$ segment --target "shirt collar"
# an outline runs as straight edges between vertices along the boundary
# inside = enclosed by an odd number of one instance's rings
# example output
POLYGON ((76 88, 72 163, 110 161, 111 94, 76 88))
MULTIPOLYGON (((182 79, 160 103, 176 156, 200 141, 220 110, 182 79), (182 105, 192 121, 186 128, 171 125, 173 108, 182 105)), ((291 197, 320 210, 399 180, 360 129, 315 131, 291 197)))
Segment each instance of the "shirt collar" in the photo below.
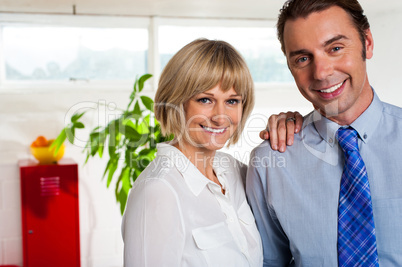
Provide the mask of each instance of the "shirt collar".
POLYGON ((355 120, 351 125, 358 133, 361 139, 364 143, 368 142, 376 129, 381 119, 383 110, 383 104, 376 94, 373 89, 374 94, 373 101, 364 113, 355 120))
MULTIPOLYGON (((167 157, 171 160, 171 162, 180 173, 183 177, 185 182, 191 191, 194 195, 198 196, 204 188, 204 187, 213 182, 204 176, 195 166, 180 150, 166 142, 164 143, 157 143, 157 155, 167 157)), ((217 176, 223 172, 222 168, 217 163, 218 158, 214 156, 214 170, 217 176)))
MULTIPOLYGON (((354 128, 357 132, 363 142, 367 143, 377 127, 382 115, 383 106, 382 103, 376 94, 374 90, 373 91, 374 94, 372 102, 369 106, 350 126, 354 128)), ((303 123, 303 127, 304 127, 311 123, 314 123, 314 125, 320 135, 331 147, 334 146, 336 138, 336 133, 340 126, 336 123, 330 120, 323 116, 316 110, 314 110, 312 116, 309 116, 307 120, 303 123)))

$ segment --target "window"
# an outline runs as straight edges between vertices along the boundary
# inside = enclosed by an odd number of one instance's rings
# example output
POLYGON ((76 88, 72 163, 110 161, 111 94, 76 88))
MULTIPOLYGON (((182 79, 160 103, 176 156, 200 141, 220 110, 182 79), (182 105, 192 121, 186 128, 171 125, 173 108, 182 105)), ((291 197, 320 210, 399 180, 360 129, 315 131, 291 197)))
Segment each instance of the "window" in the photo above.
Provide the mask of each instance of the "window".
POLYGON ((21 81, 34 80, 47 81, 90 80, 133 80, 135 75, 147 72, 148 29, 116 28, 99 28, 28 25, 22 26, 4 26, 2 31, 5 71, 5 81, 21 81))
POLYGON ((134 80, 136 76, 148 73, 154 74, 154 78, 148 88, 156 89, 160 72, 174 53, 186 44, 198 38, 218 39, 229 42, 243 55, 249 67, 257 88, 282 87, 292 86, 293 80, 277 40, 274 22, 251 20, 218 20, 210 19, 123 17, 35 15, 3 14, 0 18, 0 90, 19 88, 40 88, 40 90, 52 90, 57 82, 57 88, 83 88, 127 88, 134 80))
POLYGON ((293 79, 287 67, 285 58, 280 48, 280 45, 276 37, 276 29, 273 27, 215 27, 177 26, 165 26, 161 25, 159 29, 159 43, 160 65, 162 69, 166 65, 168 61, 181 47, 197 38, 217 39, 226 41, 233 45, 244 57, 248 65, 253 78, 256 83, 291 83, 293 79))

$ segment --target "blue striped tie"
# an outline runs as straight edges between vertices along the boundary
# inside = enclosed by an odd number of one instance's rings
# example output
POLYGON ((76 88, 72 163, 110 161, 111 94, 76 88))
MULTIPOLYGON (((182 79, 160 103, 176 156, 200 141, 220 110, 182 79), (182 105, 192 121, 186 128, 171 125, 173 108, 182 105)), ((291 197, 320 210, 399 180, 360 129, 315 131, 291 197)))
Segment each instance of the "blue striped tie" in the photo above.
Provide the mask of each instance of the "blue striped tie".
POLYGON ((365 165, 359 153, 357 138, 357 133, 354 129, 350 128, 340 128, 337 133, 338 135, 338 141, 345 155, 345 163, 343 171, 340 189, 338 216, 338 262, 339 266, 378 266, 378 259, 373 214, 369 184, 365 165))

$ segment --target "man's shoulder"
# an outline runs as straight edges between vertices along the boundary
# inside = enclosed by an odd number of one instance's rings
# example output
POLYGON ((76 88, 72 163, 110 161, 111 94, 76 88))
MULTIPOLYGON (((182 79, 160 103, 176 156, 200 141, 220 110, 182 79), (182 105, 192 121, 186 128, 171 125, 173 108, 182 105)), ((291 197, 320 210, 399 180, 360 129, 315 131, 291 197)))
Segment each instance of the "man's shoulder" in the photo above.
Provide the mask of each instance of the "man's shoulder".
MULTIPOLYGON (((313 115, 314 111, 312 111, 303 117, 303 121, 302 130, 298 133, 294 134, 294 141, 293 145, 289 146, 287 146, 286 151, 292 150, 294 149, 298 149, 298 146, 306 134, 310 134, 314 133, 315 136, 316 134, 316 130, 314 126, 314 117, 313 115)), ((269 153, 273 153, 286 154, 286 152, 282 153, 272 149, 269 140, 265 140, 252 150, 252 155, 258 156, 262 155, 266 155, 269 153)))
POLYGON ((251 154, 257 156, 263 154, 264 154, 275 151, 271 148, 270 142, 269 140, 265 140, 253 149, 251 154))
POLYGON ((389 103, 383 102, 383 111, 387 116, 391 116, 398 120, 402 123, 402 108, 395 105, 389 103))

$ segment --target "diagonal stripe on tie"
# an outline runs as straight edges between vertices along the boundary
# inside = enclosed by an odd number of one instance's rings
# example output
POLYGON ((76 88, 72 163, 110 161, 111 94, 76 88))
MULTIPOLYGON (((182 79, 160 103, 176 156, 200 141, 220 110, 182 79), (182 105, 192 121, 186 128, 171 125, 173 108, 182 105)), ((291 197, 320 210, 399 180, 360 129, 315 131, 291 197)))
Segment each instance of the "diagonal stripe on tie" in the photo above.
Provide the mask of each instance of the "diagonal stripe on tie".
POLYGON ((357 138, 357 133, 354 129, 350 128, 340 128, 337 133, 338 137, 338 141, 345 155, 345 162, 341 181, 338 212, 338 266, 378 266, 378 258, 376 244, 375 229, 373 215, 369 183, 366 168, 359 152, 357 138))

